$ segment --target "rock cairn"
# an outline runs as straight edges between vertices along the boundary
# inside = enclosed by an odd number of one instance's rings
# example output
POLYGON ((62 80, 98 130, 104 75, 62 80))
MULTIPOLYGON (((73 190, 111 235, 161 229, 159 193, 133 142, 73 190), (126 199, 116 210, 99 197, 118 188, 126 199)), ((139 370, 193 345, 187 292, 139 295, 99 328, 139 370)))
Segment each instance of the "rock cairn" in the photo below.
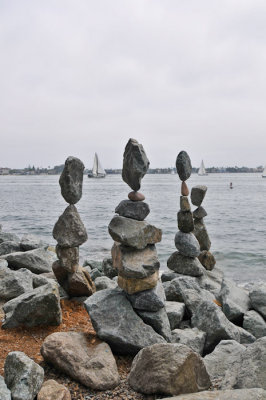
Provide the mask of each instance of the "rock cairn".
POLYGON ((53 230, 53 237, 57 240, 56 252, 58 260, 54 262, 52 267, 58 282, 71 297, 80 296, 89 296, 95 292, 95 286, 88 272, 79 265, 79 246, 86 242, 87 238, 87 232, 75 205, 82 198, 82 191, 84 164, 78 158, 72 157, 68 157, 65 163, 64 169, 60 177, 59 182, 62 196, 69 205, 65 210, 56 223, 53 230))
POLYGON ((207 187, 203 185, 197 185, 192 188, 191 193, 191 201, 193 205, 197 206, 196 210, 193 211, 194 225, 194 233, 200 245, 201 252, 198 258, 203 266, 208 270, 212 270, 214 268, 216 261, 214 255, 210 251, 211 243, 206 227, 204 223, 203 218, 207 216, 207 212, 201 205, 207 191, 207 187))

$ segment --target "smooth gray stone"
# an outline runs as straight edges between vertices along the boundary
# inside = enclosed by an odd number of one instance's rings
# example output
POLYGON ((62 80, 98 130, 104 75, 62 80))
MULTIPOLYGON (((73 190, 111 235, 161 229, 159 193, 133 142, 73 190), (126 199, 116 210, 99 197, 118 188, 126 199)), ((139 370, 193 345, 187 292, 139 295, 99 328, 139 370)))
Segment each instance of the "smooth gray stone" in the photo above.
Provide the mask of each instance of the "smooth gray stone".
POLYGON ((112 279, 119 274, 118 273, 117 269, 115 269, 113 265, 112 258, 104 258, 102 264, 102 270, 103 274, 111 279, 112 279))
POLYGON ((191 198, 192 204, 198 207, 200 206, 206 194, 207 190, 207 186, 203 185, 197 185, 193 187, 192 186, 191 194, 191 198))
POLYGON ((83 172, 85 167, 81 160, 77 158, 73 157, 68 157, 65 162, 65 165, 60 177, 59 182, 61 189, 61 193, 66 202, 70 204, 75 204, 79 201, 82 196, 83 172))
POLYGON ((188 197, 186 196, 182 196, 181 194, 180 199, 180 207, 181 211, 191 211, 191 208, 188 197))
POLYGON ((167 267, 177 273, 191 276, 195 276, 195 277, 203 275, 205 270, 204 269, 201 264, 197 258, 189 257, 183 255, 177 251, 171 255, 167 261, 167 267))
POLYGON ((186 394, 169 398, 164 398, 161 400, 266 400, 266 393, 263 389, 255 388, 250 389, 246 389, 226 390, 202 391, 198 393, 186 394))
POLYGON ((245 328, 239 327, 238 328, 240 335, 240 343, 243 344, 248 344, 252 343, 256 341, 256 337, 249 332, 244 329, 245 328))
POLYGON ((15 269, 25 268, 29 270, 34 273, 39 274, 46 272, 51 272, 53 263, 56 259, 55 253, 48 250, 41 248, 38 249, 32 250, 24 252, 18 252, 9 254, 2 257, 7 261, 9 266, 15 269))
POLYGON ((195 219, 194 222, 194 234, 198 241, 200 246, 200 251, 206 250, 208 251, 209 250, 211 246, 211 242, 205 225, 202 219, 195 219))
POLYGON ((254 310, 249 310, 251 311, 248 311, 244 314, 243 327, 246 330, 256 337, 257 339, 266 336, 266 323, 262 316, 254 310))
POLYGON ((112 289, 117 287, 117 283, 112 280, 109 278, 105 276, 100 276, 102 277, 97 277, 94 282, 96 287, 96 291, 98 291, 106 289, 112 289))
POLYGON ((238 287, 233 281, 224 278, 222 282, 221 289, 219 295, 219 299, 222 304, 222 309, 227 318, 231 321, 237 323, 242 323, 244 314, 250 309, 251 305, 249 294, 245 289, 238 287))
POLYGON ((103 273, 97 268, 95 268, 90 271, 92 272, 89 272, 92 280, 94 281, 98 278, 102 277, 103 275, 103 273))
POLYGON ((6 232, 2 232, 1 230, 0 235, 0 244, 7 241, 12 241, 18 243, 20 242, 20 238, 15 234, 10 233, 6 232))
POLYGON ((1 375, 0 378, 0 395, 1 395, 0 399, 3 400, 11 400, 11 393, 9 389, 8 389, 3 377, 1 375))
POLYGON ((150 212, 150 209, 148 204, 142 201, 141 201, 122 200, 119 204, 115 209, 115 213, 119 214, 121 216, 134 219, 136 220, 143 221, 147 216, 150 212))
POLYGON ((167 282, 172 280, 179 276, 180 275, 172 271, 164 271, 161 276, 161 281, 163 282, 167 282))
POLYGON ((253 308, 262 315, 265 320, 266 320, 266 283, 261 283, 263 284, 255 285, 257 286, 254 285, 249 294, 251 302, 253 308))
POLYGON ((184 233, 180 231, 176 233, 175 238, 175 245, 177 249, 182 255, 190 257, 197 257, 200 253, 200 246, 198 241, 194 235, 193 233, 184 233))
POLYGON ((191 320, 192 326, 197 328, 207 333, 204 351, 206 353, 212 352, 215 347, 221 340, 225 340, 232 339, 240 342, 240 335, 237 327, 226 318, 224 314, 221 310, 218 305, 207 300, 202 300, 199 304, 193 315, 191 320))
POLYGON ((6 300, 10 300, 16 297, 33 289, 33 281, 32 274, 29 270, 25 269, 21 269, 17 271, 12 270, 7 267, 0 267, 0 298, 6 300))
POLYGON ((53 230, 53 238, 57 241, 59 246, 64 247, 76 247, 82 245, 88 238, 86 229, 75 206, 70 204, 65 210, 56 223, 53 230))
POLYGON ((13 351, 8 354, 6 358, 4 366, 5 380, 8 387, 11 392, 12 396, 12 400, 33 400, 38 393, 41 388, 44 378, 44 372, 43 368, 36 363, 22 352, 18 351, 13 351))
POLYGON ((167 342, 171 342, 172 337, 171 336, 171 330, 169 321, 165 308, 163 308, 165 307, 161 308, 157 311, 152 311, 136 310, 137 313, 147 325, 149 325, 160 335, 165 338, 167 342))
POLYGON ((117 242, 121 243, 127 246, 136 248, 137 249, 143 249, 149 244, 154 244, 161 241, 162 235, 162 231, 154 226, 149 224, 145 221, 139 221, 124 217, 118 216, 114 216, 111 221, 108 227, 109 233, 113 240, 117 242))
POLYGON ((169 321, 171 330, 178 328, 184 316, 185 310, 185 304, 183 303, 172 301, 166 301, 165 303, 165 307, 166 311, 169 321))
POLYGON ((186 181, 190 176, 192 171, 192 167, 190 158, 186 151, 181 151, 178 155, 176 161, 176 166, 177 172, 181 181, 186 181))
POLYGON ((182 232, 186 233, 193 232, 194 230, 194 222, 193 218, 192 213, 191 211, 182 211, 180 210, 177 214, 178 229, 182 232))
POLYGON ((197 353, 201 355, 202 355, 204 347, 206 337, 206 333, 197 329, 198 328, 193 328, 191 329, 176 329, 172 330, 172 343, 178 343, 183 344, 187 346, 197 353))
POLYGON ((213 352, 205 356, 203 360, 207 370, 212 382, 213 386, 219 389, 231 389, 234 387, 236 379, 238 373, 241 354, 245 352, 246 347, 239 343, 234 340, 222 340, 215 348, 213 352))
POLYGON ((195 210, 193 212, 193 218, 197 219, 201 219, 207 216, 207 213, 205 209, 201 206, 200 206, 195 210))
POLYGON ((46 246, 46 245, 41 239, 34 235, 30 234, 24 234, 20 242, 20 247, 22 251, 34 250, 35 249, 46 246))
POLYGON ((181 275, 171 281, 165 282, 163 284, 167 301, 171 301, 184 302, 184 299, 183 294, 185 290, 190 289, 195 289, 195 290, 200 292, 200 288, 196 280, 197 279, 193 277, 181 275))
POLYGON ((36 288, 11 300, 4 304, 3 309, 5 314, 4 321, 2 325, 4 329, 17 327, 18 326, 24 326, 31 327, 41 325, 59 325, 62 321, 59 292, 56 284, 47 284, 47 285, 36 288))
POLYGON ((123 160, 122 179, 135 191, 139 190, 141 185, 141 181, 144 176, 148 170, 150 164, 145 152, 143 146, 134 139, 129 139, 124 151, 123 160))
POLYGON ((6 241, 0 244, 0 256, 11 253, 20 251, 20 246, 18 242, 10 241, 6 241))
POLYGON ((105 341, 110 345, 114 352, 121 354, 135 354, 141 349, 155 343, 164 343, 165 339, 154 331, 150 326, 146 325, 140 317, 136 314, 131 305, 131 304, 121 289, 107 289, 95 293, 86 300, 84 304, 87 311, 91 319, 94 328, 99 338, 105 341))
POLYGON ((153 289, 151 289, 132 294, 126 294, 127 297, 131 303, 133 308, 136 309, 146 311, 150 311, 154 312, 159 310, 164 307, 166 299, 164 289, 162 284, 159 280, 157 284, 153 289))
POLYGON ((185 305, 189 315, 192 316, 196 311, 200 302, 203 300, 205 300, 211 303, 213 303, 215 299, 214 295, 210 292, 204 289, 197 289, 193 288, 195 289, 188 289, 184 290, 182 294, 185 305))

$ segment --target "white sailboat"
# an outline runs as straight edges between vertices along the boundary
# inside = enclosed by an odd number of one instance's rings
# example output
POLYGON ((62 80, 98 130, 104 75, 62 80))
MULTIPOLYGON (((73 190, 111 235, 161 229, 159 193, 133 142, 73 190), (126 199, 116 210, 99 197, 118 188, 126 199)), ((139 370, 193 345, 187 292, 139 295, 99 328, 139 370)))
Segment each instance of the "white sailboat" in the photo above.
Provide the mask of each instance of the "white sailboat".
POLYGON ((266 165, 265 165, 262 175, 263 178, 266 178, 266 165))
POLYGON ((203 160, 202 159, 200 167, 198 171, 198 175, 201 176, 205 176, 209 174, 206 172, 203 160))
POLYGON ((103 167, 102 167, 98 157, 97 153, 95 153, 93 166, 92 171, 92 173, 89 173, 88 176, 90 178, 105 178, 106 174, 105 169, 104 171, 103 167))

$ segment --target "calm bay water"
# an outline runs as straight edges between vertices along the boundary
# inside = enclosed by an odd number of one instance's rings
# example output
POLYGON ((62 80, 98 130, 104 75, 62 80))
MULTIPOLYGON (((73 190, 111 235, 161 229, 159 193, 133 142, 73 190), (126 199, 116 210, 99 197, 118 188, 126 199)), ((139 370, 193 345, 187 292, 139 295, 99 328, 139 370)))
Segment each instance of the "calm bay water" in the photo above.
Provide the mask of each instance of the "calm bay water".
MULTIPOLYGON (((197 184, 203 184, 209 186, 203 205, 208 213, 205 221, 212 243, 211 251, 215 254, 218 266, 223 269, 227 277, 233 278, 236 282, 248 282, 262 280, 266 281, 266 215, 264 211, 266 200, 266 179, 262 179, 260 174, 211 174, 202 178, 193 174, 188 182, 189 188, 197 184), (233 191, 229 187, 229 183, 233 182, 233 191)), ((0 222, 3 226, 3 231, 10 231, 20 236, 26 233, 33 233, 51 244, 56 244, 51 234, 54 224, 67 205, 61 196, 58 181, 60 176, 0 176, 0 222)), ((110 175, 103 179, 89 179, 84 175, 83 196, 77 206, 88 232, 89 239, 81 248, 81 257, 96 260, 101 260, 105 257, 110 255, 112 240, 108 233, 108 224, 114 214, 115 207, 121 200, 126 199, 129 188, 119 175, 110 175)), ((162 269, 166 269, 166 262, 171 253, 175 251, 174 238, 177 228, 176 214, 179 208, 180 182, 177 175, 146 175, 143 181, 141 192, 145 194, 151 210, 147 220, 163 230, 163 240, 157 247, 162 269)))

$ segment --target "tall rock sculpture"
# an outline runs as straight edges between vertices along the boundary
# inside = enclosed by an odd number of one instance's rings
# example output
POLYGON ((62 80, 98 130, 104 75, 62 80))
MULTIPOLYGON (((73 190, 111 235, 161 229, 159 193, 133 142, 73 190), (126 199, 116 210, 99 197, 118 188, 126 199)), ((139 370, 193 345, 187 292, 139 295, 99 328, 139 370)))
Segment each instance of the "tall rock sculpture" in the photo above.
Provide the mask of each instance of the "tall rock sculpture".
POLYGON ((65 166, 59 180, 61 188, 61 193, 63 197, 69 205, 65 210, 56 223, 53 230, 53 236, 57 242, 56 251, 58 259, 52 266, 54 273, 59 283, 71 297, 80 296, 89 296, 95 292, 95 286, 88 272, 79 265, 79 246, 86 242, 87 238, 87 232, 75 205, 82 197, 82 191, 84 164, 77 158, 69 156, 65 162, 65 166))

